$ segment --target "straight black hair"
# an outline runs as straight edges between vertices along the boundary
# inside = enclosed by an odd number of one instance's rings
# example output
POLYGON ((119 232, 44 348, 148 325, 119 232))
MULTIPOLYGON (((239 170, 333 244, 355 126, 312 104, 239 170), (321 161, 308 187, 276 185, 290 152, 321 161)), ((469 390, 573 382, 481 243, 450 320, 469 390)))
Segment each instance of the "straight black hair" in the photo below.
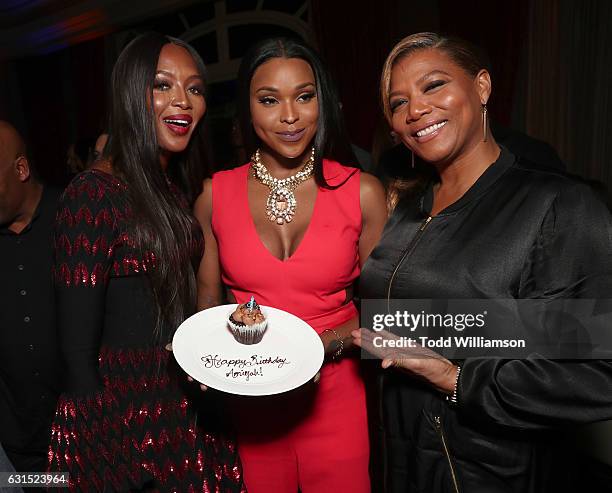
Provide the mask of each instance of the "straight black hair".
POLYGON ((252 155, 261 143, 253 128, 250 107, 250 85, 254 74, 258 67, 272 58, 297 58, 306 61, 312 69, 315 78, 317 99, 319 111, 317 131, 314 140, 315 155, 314 174, 317 185, 326 188, 338 188, 328 185, 324 177, 322 163, 323 158, 333 159, 347 166, 355 167, 359 166, 351 147, 337 90, 331 76, 316 51, 299 39, 279 37, 264 40, 253 46, 243 58, 239 70, 239 89, 238 96, 239 116, 242 135, 248 155, 252 155))
POLYGON ((156 259, 154 268, 148 271, 157 309, 156 334, 162 334, 162 328, 173 330, 196 309, 196 283, 192 256, 194 244, 198 239, 198 229, 187 204, 172 188, 171 181, 187 196, 187 202, 191 203, 199 193, 205 168, 204 127, 201 121, 195 129, 185 152, 171 157, 166 176, 160 164, 160 150, 157 138, 153 108, 153 88, 159 56, 164 45, 173 44, 183 47, 190 53, 201 77, 205 81, 205 67, 198 53, 183 41, 156 33, 146 33, 137 37, 126 46, 118 58, 111 76, 111 108, 109 122, 109 139, 105 149, 105 157, 111 160, 114 171, 127 183, 128 200, 132 210, 132 218, 136 244, 144 252, 152 252, 156 259))

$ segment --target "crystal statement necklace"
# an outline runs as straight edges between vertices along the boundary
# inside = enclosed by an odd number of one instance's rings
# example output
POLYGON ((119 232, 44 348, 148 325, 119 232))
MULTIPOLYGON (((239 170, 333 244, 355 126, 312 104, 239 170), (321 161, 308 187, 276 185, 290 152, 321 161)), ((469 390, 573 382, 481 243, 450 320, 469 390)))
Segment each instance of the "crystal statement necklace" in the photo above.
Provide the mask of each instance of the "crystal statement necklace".
POLYGON ((295 214, 297 203, 294 192, 298 185, 310 178, 313 174, 314 168, 314 146, 309 159, 299 171, 293 175, 283 179, 278 179, 273 177, 261 161, 259 148, 252 157, 252 166, 254 177, 259 181, 270 189, 266 204, 266 213, 269 219, 279 225, 291 222, 295 214))

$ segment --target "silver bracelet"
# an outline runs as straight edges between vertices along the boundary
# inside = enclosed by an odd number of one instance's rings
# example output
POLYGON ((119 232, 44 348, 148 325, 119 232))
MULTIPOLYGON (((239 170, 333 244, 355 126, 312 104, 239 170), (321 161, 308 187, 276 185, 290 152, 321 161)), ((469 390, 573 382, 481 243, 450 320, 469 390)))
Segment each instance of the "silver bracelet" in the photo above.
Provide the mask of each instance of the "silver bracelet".
POLYGON ((328 328, 323 331, 322 334, 326 332, 332 332, 335 336, 338 342, 338 347, 331 356, 332 361, 334 361, 338 359, 342 354, 344 349, 344 343, 342 339, 336 330, 332 328, 328 328))
POLYGON ((450 404, 455 405, 456 405, 458 401, 457 402, 458 385, 461 368, 460 366, 457 366, 457 369, 455 383, 452 394, 448 395, 446 395, 446 399, 450 404))

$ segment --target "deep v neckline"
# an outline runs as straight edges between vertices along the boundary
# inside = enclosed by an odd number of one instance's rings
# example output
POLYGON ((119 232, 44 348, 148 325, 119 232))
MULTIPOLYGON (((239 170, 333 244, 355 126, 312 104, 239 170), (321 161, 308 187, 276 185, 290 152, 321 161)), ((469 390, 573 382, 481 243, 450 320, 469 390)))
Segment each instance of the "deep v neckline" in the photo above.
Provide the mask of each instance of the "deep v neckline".
POLYGON ((246 168, 245 176, 243 177, 242 182, 244 187, 242 195, 244 198, 244 204, 245 212, 248 217, 248 222, 253 233, 257 239, 256 241, 263 250, 271 257, 280 263, 285 264, 291 261, 300 253, 303 248, 303 245, 310 235, 313 228, 313 223, 318 216, 317 211, 320 200, 320 190, 318 186, 312 212, 307 227, 292 254, 285 259, 282 259, 273 254, 268 248, 262 240, 256 226, 250 206, 248 191, 249 170, 251 169, 250 163, 246 168))

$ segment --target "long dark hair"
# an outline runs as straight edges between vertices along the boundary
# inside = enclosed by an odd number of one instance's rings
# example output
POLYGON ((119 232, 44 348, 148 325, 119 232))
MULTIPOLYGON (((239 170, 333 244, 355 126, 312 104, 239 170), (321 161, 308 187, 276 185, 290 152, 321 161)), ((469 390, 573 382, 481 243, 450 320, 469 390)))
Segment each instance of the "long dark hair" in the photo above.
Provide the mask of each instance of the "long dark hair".
POLYGON ((258 67, 272 58, 297 58, 306 61, 310 66, 314 74, 319 112, 317 131, 314 140, 315 155, 314 174, 316 183, 323 188, 336 188, 328 185, 323 174, 322 162, 323 158, 333 159, 345 165, 356 167, 358 163, 352 150, 346 129, 337 90, 331 76, 317 53, 301 40, 290 38, 278 37, 265 40, 253 46, 243 58, 240 66, 238 78, 239 82, 238 102, 241 131, 247 153, 251 156, 260 144, 251 122, 250 101, 250 86, 253 75, 258 67))
POLYGON ((194 130, 187 149, 182 153, 171 158, 168 168, 169 177, 164 174, 160 162, 160 150, 156 134, 152 95, 158 60, 163 46, 171 43, 185 48, 191 55, 203 80, 205 76, 204 64, 196 51, 183 41, 156 33, 147 33, 137 37, 126 46, 118 58, 111 76, 111 103, 109 140, 105 149, 106 157, 112 162, 113 168, 128 186, 128 200, 132 210, 134 239, 141 250, 152 252, 156 258, 155 266, 149 273, 157 310, 156 334, 160 334, 164 327, 174 329, 190 314, 194 312, 196 304, 196 281, 191 256, 194 243, 194 221, 187 207, 171 188, 168 178, 185 194, 189 202, 193 200, 202 182, 204 155, 204 128, 201 121, 194 130))

